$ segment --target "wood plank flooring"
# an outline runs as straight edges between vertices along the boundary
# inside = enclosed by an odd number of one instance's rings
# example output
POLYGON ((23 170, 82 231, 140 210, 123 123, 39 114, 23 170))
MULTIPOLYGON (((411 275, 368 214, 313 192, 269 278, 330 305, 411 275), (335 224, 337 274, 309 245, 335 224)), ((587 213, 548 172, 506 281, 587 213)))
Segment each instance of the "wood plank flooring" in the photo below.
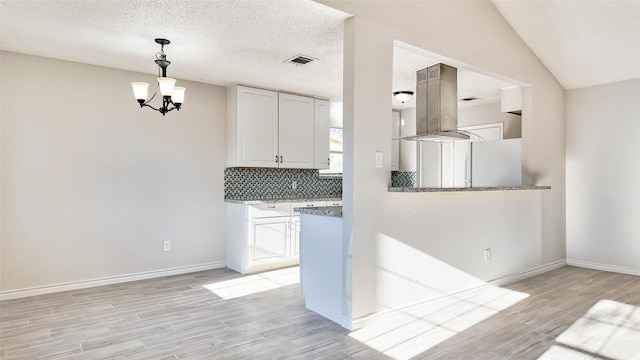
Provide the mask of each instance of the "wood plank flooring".
POLYGON ((304 300, 295 284, 224 300, 204 286, 246 277, 226 268, 190 274, 4 301, 0 303, 0 359, 345 359, 393 359, 410 358, 430 360, 441 359, 621 359, 640 360, 640 277, 582 269, 568 266, 467 299, 459 299, 461 304, 422 309, 405 324, 377 324, 390 327, 381 334, 368 329, 352 333, 304 308, 304 300))

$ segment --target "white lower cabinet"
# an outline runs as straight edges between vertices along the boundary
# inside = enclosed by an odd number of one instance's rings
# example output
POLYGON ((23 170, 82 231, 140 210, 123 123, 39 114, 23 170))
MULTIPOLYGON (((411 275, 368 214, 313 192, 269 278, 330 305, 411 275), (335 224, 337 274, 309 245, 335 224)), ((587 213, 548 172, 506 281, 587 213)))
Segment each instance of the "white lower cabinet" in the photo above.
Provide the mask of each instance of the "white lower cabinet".
POLYGON ((300 214, 292 209, 304 207, 333 206, 340 206, 342 201, 313 201, 315 202, 281 203, 258 205, 250 205, 227 203, 227 267, 242 273, 253 273, 299 264, 300 214))
POLYGON ((289 217, 277 217, 273 218, 265 218, 251 219, 251 229, 252 233, 250 239, 252 240, 250 246, 252 250, 250 259, 252 263, 277 261, 282 260, 288 260, 290 250, 289 217))

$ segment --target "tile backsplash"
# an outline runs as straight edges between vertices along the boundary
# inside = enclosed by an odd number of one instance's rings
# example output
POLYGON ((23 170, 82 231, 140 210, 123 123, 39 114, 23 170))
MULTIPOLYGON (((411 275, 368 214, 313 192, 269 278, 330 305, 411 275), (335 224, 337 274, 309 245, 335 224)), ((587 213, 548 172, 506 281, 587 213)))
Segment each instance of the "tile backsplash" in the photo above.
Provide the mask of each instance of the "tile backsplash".
POLYGON ((417 172, 397 171, 392 171, 391 175, 391 179, 392 187, 416 187, 417 179, 417 172))
POLYGON ((225 199, 258 199, 303 198, 326 197, 342 197, 342 178, 330 178, 320 177, 318 170, 296 169, 245 168, 226 168, 224 174, 224 189, 225 199), (296 189, 291 188, 294 180, 296 184, 296 189))

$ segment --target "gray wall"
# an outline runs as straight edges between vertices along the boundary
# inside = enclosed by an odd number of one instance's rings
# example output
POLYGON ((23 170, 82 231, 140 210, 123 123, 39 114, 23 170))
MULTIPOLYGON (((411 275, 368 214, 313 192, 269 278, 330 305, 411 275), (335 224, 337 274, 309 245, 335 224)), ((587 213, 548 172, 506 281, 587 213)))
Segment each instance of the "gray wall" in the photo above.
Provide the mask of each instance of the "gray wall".
MULTIPOLYGON (((223 198, 226 138, 225 88, 179 80, 187 89, 184 109, 163 116, 148 109, 140 109, 132 95, 130 81, 154 82, 157 76, 25 55, 3 52, 1 65, 2 171, 1 291, 8 292, 102 279, 111 279, 170 270, 225 266, 225 209, 223 198), (164 240, 172 241, 172 251, 163 252, 164 240)), ((150 61, 150 73, 155 65, 150 61)))
POLYGON ((567 257, 570 264, 599 269, 640 275, 640 103, 640 79, 620 82, 567 91, 567 221, 567 257))

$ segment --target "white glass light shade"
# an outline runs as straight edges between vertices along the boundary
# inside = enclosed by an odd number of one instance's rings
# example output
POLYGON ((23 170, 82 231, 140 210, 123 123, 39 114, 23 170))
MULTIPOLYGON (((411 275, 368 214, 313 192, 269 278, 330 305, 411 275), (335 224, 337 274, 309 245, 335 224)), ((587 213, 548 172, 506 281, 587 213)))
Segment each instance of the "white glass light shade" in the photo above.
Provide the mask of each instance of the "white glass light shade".
POLYGON ((174 87, 176 80, 176 79, 164 77, 162 77, 157 79, 159 84, 161 94, 164 96, 172 96, 172 95, 174 91, 174 87))
POLYGON ((396 91, 398 92, 394 92, 393 94, 397 100, 403 103, 404 103, 410 99, 412 97, 413 93, 412 91, 396 91))
POLYGON ((131 85, 133 89, 134 95, 137 100, 143 100, 143 101, 147 99, 149 83, 143 82, 132 82, 131 85))
POLYGON ((186 88, 177 86, 174 89, 172 97, 172 102, 175 104, 182 104, 184 101, 184 99, 186 88))

